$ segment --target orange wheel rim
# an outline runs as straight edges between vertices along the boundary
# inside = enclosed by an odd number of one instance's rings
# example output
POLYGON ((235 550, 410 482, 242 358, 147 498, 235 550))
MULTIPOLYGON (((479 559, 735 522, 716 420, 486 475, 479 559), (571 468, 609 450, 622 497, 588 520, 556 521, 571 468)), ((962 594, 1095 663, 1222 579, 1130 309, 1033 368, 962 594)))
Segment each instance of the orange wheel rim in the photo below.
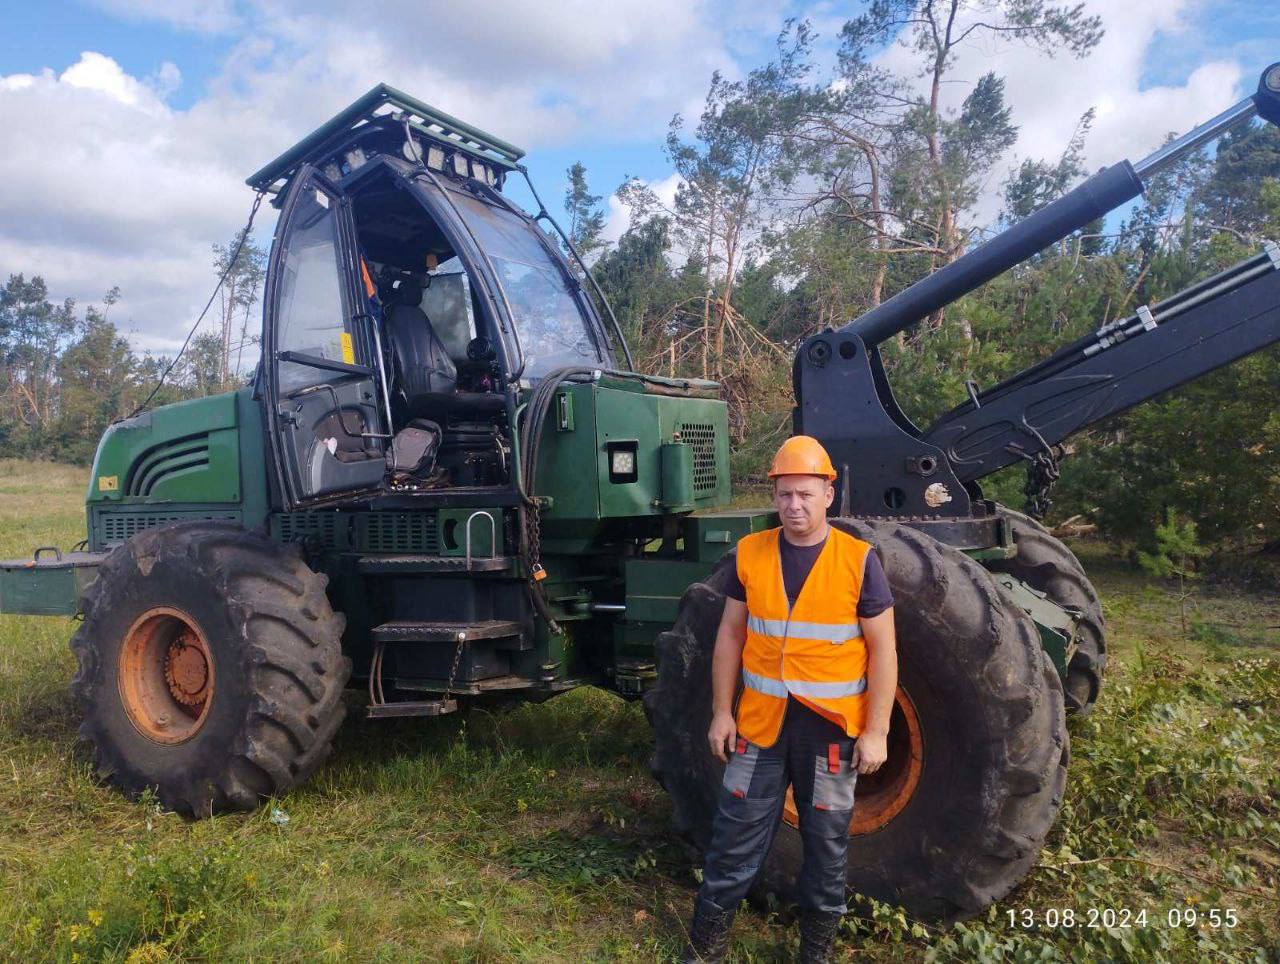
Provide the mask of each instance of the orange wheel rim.
POLYGON ((179 610, 167 607, 157 607, 146 612, 136 620, 125 635, 118 666, 118 686, 123 706, 132 724, 144 737, 159 744, 172 745, 188 741, 203 727, 212 701, 214 686, 214 662, 207 641, 194 619, 179 610))
MULTIPOLYGON (((871 833, 883 827, 898 815, 911 799, 918 786, 922 769, 923 745, 918 714, 909 695, 900 686, 895 693, 895 703, 891 718, 885 763, 874 774, 858 775, 854 809, 850 827, 851 836, 871 833)), ((793 827, 798 827, 798 814, 791 789, 788 788, 782 819, 793 827)))

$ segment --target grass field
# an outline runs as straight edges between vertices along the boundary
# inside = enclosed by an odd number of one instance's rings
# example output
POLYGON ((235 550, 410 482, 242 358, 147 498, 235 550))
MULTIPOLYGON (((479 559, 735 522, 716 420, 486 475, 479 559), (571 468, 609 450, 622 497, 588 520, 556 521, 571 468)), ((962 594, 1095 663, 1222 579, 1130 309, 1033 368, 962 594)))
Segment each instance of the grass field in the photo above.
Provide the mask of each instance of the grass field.
MULTIPOLYGON (((66 687, 73 670, 70 620, 0 616, 0 955, 17 960, 655 960, 677 956, 695 882, 695 862, 667 830, 668 804, 647 773, 649 734, 640 706, 588 690, 496 717, 481 713, 435 721, 366 722, 352 711, 329 765, 307 785, 255 813, 191 823, 97 784, 77 743, 66 687)), ((1073 762, 1065 808, 1035 871, 985 919, 944 930, 915 925, 887 906, 870 907, 866 919, 847 921, 840 952, 862 960, 1280 960, 1280 600, 1201 587, 1186 634, 1169 591, 1087 544, 1078 547, 1103 594, 1114 656, 1102 703, 1090 718, 1072 720, 1073 762)), ((70 545, 83 537, 84 469, 0 460, 0 558, 25 556, 35 544, 70 545)), ((748 910, 734 926, 736 960, 789 960, 798 946, 794 924, 748 910)))

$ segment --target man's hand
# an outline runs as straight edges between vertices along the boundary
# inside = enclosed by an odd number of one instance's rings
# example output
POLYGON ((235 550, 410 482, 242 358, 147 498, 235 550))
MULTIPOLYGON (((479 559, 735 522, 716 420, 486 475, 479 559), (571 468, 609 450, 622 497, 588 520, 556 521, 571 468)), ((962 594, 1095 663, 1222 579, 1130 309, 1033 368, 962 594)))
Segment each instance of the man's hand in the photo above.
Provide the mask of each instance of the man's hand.
POLYGON ((897 684, 897 660, 894 610, 891 606, 877 616, 858 619, 868 650, 867 684, 867 707, 864 725, 855 745, 855 764, 859 774, 875 773, 887 759, 887 737, 897 684))
POLYGON ((887 732, 865 730, 859 734, 855 744, 853 763, 859 774, 867 774, 874 773, 885 761, 887 757, 887 732))
POLYGON ((735 719, 731 713, 720 712, 714 715, 708 734, 708 737, 713 755, 719 760, 727 763, 728 755, 735 743, 737 735, 735 719))

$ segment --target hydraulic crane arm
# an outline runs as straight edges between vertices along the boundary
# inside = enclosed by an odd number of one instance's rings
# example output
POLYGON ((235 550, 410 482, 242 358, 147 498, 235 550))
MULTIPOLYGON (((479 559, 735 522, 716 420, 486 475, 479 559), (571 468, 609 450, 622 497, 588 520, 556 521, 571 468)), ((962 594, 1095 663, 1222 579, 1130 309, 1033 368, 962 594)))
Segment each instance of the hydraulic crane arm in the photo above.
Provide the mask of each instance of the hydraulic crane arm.
POLYGON ((838 498, 831 511, 842 515, 883 516, 952 526, 946 542, 981 545, 990 534, 973 532, 979 479, 1021 459, 1051 467, 1055 443, 1092 424, 1280 340, 1280 257, 1272 244, 1258 256, 1165 301, 1108 324, 1043 361, 983 392, 970 385, 970 399, 922 432, 896 403, 877 345, 1141 193, 1144 180, 1234 126, 1258 116, 1280 126, 1280 63, 1264 70, 1255 93, 1137 163, 1123 161, 1096 174, 1074 190, 843 327, 810 336, 799 349, 793 367, 795 432, 816 436, 829 450, 838 473, 838 498))
POLYGON ((1160 303, 1106 325, 1031 368, 975 396, 942 417, 924 433, 923 440, 944 450, 959 481, 966 484, 1022 460, 1031 459, 1074 433, 1210 371, 1280 341, 1280 246, 1268 241, 1263 252, 1160 303))
POLYGON ((1063 196, 951 263, 939 269, 839 330, 858 335, 869 348, 874 346, 1130 200, 1144 191, 1144 180, 1237 125, 1259 116, 1280 126, 1280 64, 1273 64, 1263 73, 1257 92, 1134 164, 1124 160, 1099 172, 1063 196))

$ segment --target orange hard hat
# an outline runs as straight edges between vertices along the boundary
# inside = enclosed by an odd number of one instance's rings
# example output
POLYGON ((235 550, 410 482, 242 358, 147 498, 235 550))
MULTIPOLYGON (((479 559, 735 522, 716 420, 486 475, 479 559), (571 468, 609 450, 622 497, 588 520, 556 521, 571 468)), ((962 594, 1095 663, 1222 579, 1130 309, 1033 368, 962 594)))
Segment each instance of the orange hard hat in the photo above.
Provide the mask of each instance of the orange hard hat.
POLYGON ((837 476, 827 451, 816 439, 805 435, 797 435, 786 440, 775 455, 768 477, 773 478, 780 475, 796 474, 819 475, 824 477, 829 481, 833 481, 837 476))

